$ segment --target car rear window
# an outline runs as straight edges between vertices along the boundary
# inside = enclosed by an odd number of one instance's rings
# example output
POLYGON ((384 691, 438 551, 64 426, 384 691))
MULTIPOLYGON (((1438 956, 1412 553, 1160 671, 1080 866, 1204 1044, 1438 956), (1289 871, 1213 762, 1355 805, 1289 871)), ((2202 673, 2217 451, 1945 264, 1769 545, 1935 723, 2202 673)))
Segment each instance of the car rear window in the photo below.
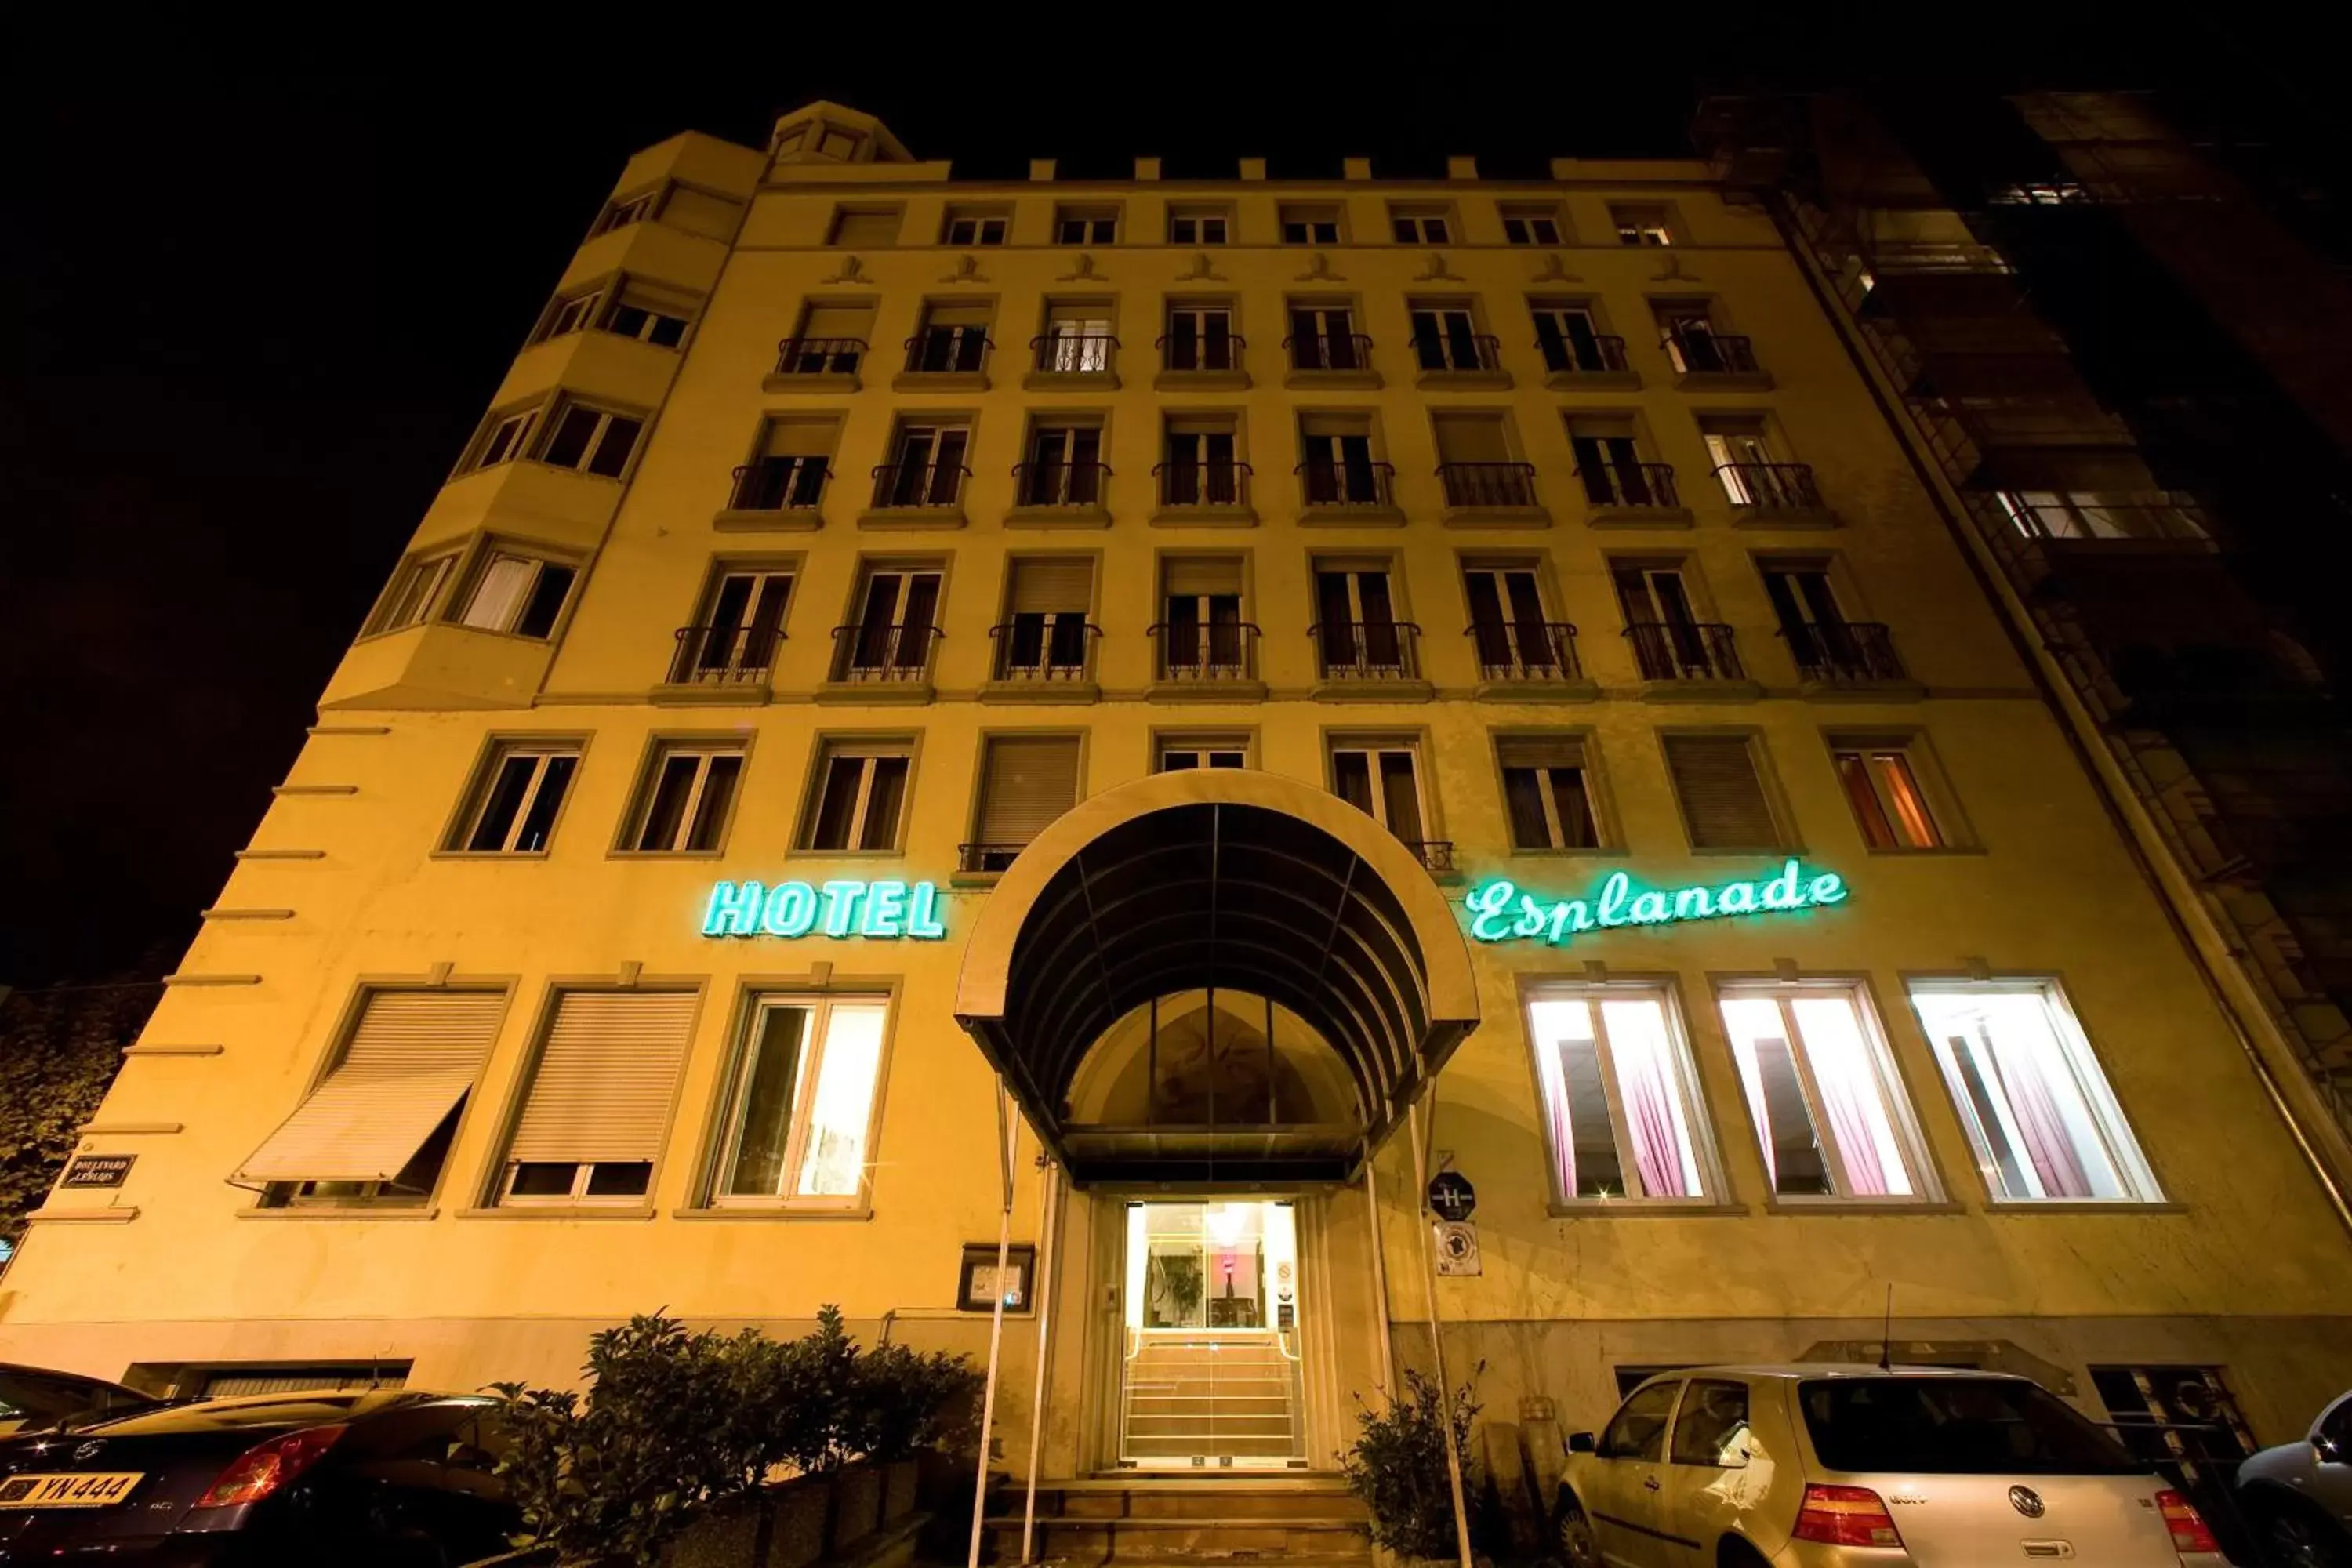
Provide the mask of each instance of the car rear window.
POLYGON ((347 1420, 361 1398, 327 1394, 288 1398, 266 1398, 204 1402, 178 1406, 106 1424, 104 1429, 110 1436, 271 1427, 298 1427, 347 1420))
POLYGON ((1854 1377, 1804 1381, 1798 1391, 1807 1429, 1822 1467, 1833 1471, 1948 1474, 2133 1474, 2147 1469, 2106 1433, 2039 1386, 2018 1379, 1854 1377))

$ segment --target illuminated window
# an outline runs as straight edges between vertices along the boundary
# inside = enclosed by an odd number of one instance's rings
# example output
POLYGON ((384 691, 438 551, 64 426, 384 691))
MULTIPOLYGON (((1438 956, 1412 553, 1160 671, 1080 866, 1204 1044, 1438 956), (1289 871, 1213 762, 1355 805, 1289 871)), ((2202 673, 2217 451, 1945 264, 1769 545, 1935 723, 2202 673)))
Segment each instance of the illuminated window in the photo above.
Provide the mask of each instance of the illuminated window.
POLYGON ((1562 1202, 1584 1199, 1699 1199, 1710 1195, 1707 1146, 1688 1049, 1666 993, 1652 988, 1623 986, 1564 988, 1546 986, 1528 1000, 1528 1030, 1542 1096, 1556 1196, 1562 1202))
POLYGON ((1915 982, 1910 997, 1931 1044, 1989 1190, 1997 1198, 2013 1201, 2158 1201, 2162 1196, 2095 1058, 2054 981, 1995 981, 1988 983, 1915 982))
POLYGON ((557 995, 499 1175, 499 1205, 569 1206, 645 1202, 673 1113, 673 1102, 698 995, 692 990, 569 991, 557 995))
POLYGON ((1555 246, 1562 243, 1562 227, 1557 209, 1549 205, 1504 205, 1499 211, 1507 242, 1515 245, 1555 246))
POLYGON ((404 628, 426 619, 456 567, 458 557, 453 551, 404 561, 398 569, 365 627, 363 636, 376 636, 404 628))
POLYGON ((1635 204, 1610 204, 1609 212, 1621 244, 1629 246, 1666 247, 1675 243, 1668 209, 1663 205, 1635 204))
POLYGON ((1772 1191, 1780 1196, 1862 1199, 1916 1199, 1935 1197, 1909 1113, 1885 1048, 1859 992, 1847 986, 1780 986, 1727 989, 1719 1005, 1772 1191))
POLYGON ((902 740, 837 740, 825 742, 820 756, 814 808, 805 818, 802 847, 809 850, 887 852, 897 849, 910 775, 912 749, 902 740))
POLYGON ((487 552, 461 593, 450 621, 477 629, 541 640, 551 637, 578 573, 574 566, 508 549, 494 548, 487 552))
POLYGON ((1832 744, 1832 760, 1866 844, 1878 849, 1932 849, 1945 847, 1948 839, 1938 825, 1922 780, 1926 759, 1915 752, 1916 742, 1900 738, 1882 739, 1858 738, 1832 744))
POLYGON ((576 740, 501 742, 492 749, 468 794, 456 830, 444 847, 446 850, 477 854, 535 855, 546 852, 554 825, 581 758, 582 747, 576 740))
POLYGON ((887 1006, 881 996, 761 996, 754 1006, 730 1086, 724 1133, 711 1198, 719 1205, 806 1201, 838 1206, 855 1204, 865 1193, 887 1006))
POLYGON ((742 742, 731 741, 664 742, 656 744, 639 788, 637 803, 620 847, 627 853, 713 853, 720 848, 746 757, 742 742))

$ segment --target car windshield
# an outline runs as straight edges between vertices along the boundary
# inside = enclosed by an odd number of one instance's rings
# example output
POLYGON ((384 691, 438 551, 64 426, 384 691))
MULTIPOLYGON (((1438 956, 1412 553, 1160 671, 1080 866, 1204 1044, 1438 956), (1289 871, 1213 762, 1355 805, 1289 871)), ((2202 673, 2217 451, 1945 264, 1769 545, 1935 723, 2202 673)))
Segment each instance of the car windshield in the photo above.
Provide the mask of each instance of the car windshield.
POLYGON ((2018 1379, 1949 1377, 1854 1377, 1803 1381, 1799 1398, 1815 1452, 1825 1469, 1842 1472, 1907 1472, 1935 1474, 2035 1474, 2060 1475, 2137 1473, 2147 1469, 2104 1431, 2038 1385, 2018 1379))
POLYGON ((158 1403, 126 1388, 100 1381, 0 1369, 0 1429, 21 1432, 73 1427, 116 1414, 152 1408, 158 1403))

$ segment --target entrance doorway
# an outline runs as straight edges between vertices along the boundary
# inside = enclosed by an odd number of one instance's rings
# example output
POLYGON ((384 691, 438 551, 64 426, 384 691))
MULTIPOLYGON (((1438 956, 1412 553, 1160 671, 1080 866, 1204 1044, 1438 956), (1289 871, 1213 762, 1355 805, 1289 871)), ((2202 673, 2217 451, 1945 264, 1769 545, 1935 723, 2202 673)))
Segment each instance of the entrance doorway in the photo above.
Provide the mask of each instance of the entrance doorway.
POLYGON ((1126 1210, 1123 1340, 1118 1365, 1119 1463, 1122 1467, 1161 1469, 1304 1468, 1307 1455, 1300 1352, 1301 1307, 1296 1213, 1286 1199, 1129 1204, 1126 1210))

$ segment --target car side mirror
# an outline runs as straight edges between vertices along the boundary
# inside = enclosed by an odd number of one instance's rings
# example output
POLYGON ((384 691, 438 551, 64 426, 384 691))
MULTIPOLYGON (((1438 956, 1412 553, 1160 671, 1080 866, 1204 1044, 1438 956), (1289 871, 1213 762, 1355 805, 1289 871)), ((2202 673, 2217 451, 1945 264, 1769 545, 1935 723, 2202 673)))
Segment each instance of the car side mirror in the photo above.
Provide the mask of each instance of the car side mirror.
POLYGON ((1595 1435, 1588 1430, 1570 1433, 1568 1438, 1568 1450, 1572 1453, 1592 1453, 1596 1450, 1595 1435))

